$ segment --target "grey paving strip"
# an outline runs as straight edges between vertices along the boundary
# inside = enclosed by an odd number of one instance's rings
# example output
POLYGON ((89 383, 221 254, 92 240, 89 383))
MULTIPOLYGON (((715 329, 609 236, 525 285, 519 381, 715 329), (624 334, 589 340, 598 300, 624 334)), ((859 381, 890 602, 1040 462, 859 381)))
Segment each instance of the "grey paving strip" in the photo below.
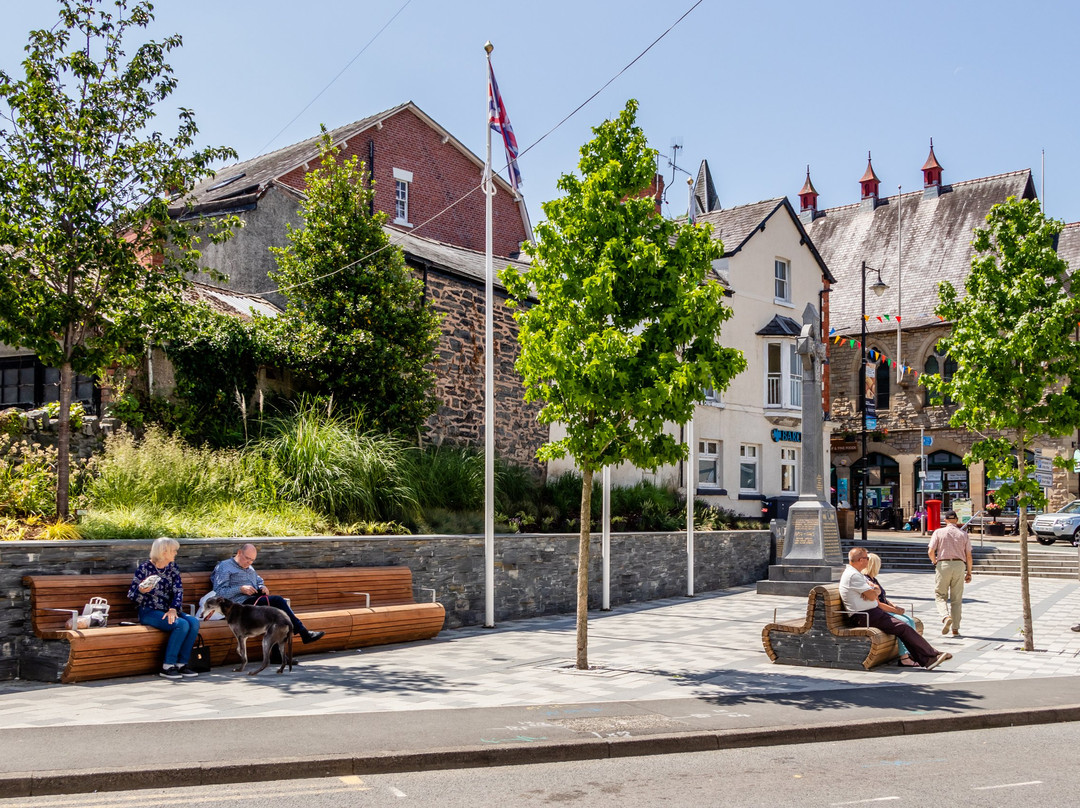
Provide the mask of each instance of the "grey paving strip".
MULTIPOLYGON (((1018 653, 1019 582, 1011 578, 984 579, 970 589, 977 596, 965 604, 964 639, 936 636, 932 606, 919 608, 931 643, 956 655, 954 661, 934 672, 908 671, 886 666, 867 673, 771 665, 761 648, 760 631, 777 610, 780 620, 805 615, 804 600, 758 596, 749 589, 692 599, 676 598, 590 616, 590 661, 604 673, 593 675, 568 674, 564 668, 574 651, 574 618, 561 616, 504 624, 494 630, 477 628, 444 633, 438 642, 309 657, 291 674, 243 677, 221 668, 200 679, 175 683, 149 677, 66 686, 7 683, 0 685, 0 727, 124 723, 161 720, 163 712, 194 709, 205 715, 227 718, 279 714, 321 714, 513 705, 546 701, 550 694, 570 691, 580 701, 682 697, 689 687, 701 692, 750 693, 892 683, 927 677, 940 681, 1080 675, 1080 634, 1067 631, 1080 609, 1080 585, 1051 580, 1032 580, 1032 597, 1041 607, 1036 613, 1036 639, 1043 651, 1036 655, 1018 653)), ((900 602, 931 596, 932 574, 891 574, 887 584, 900 602)))

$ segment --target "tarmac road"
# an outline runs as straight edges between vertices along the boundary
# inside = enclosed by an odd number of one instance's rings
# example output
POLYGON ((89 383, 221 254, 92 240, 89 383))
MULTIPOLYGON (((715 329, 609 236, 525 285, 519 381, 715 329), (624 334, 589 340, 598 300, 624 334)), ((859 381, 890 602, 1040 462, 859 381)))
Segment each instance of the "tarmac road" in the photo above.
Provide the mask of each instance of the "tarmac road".
MULTIPOLYGON (((1073 805, 1080 803, 1080 781, 1053 751, 1075 749, 1080 739, 1078 724, 1054 725, 959 732, 923 737, 899 737, 733 749, 701 753, 480 768, 337 777, 289 781, 239 783, 191 788, 142 790, 78 796, 81 808, 126 808, 130 806, 212 808, 293 808, 298 802, 309 808, 340 806, 433 806, 459 808, 501 804, 509 806, 576 805, 603 808, 631 805, 710 806, 826 806, 887 804, 988 806, 1073 805)), ((0 801, 0 808, 73 808, 73 797, 69 795, 0 801)))

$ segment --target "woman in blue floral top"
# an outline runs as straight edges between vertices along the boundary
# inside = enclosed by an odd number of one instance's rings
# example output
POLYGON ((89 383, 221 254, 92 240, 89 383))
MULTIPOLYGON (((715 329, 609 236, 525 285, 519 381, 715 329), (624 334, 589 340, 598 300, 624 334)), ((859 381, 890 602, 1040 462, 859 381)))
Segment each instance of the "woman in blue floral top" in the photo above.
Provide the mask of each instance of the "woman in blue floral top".
POLYGON ((180 573, 175 561, 179 543, 172 538, 157 538, 152 545, 149 559, 138 566, 127 596, 137 605, 140 623, 169 633, 161 677, 174 680, 199 675, 187 666, 200 626, 199 620, 182 611, 183 588, 180 573))

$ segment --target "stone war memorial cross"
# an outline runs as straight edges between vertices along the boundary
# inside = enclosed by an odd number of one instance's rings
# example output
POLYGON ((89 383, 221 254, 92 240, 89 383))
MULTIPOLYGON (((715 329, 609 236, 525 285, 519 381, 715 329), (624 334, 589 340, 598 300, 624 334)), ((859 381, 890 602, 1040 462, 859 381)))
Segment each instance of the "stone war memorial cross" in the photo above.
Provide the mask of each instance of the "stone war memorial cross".
POLYGON ((769 567, 769 579, 758 583, 758 594, 775 594, 805 596, 813 586, 833 581, 835 570, 844 563, 840 542, 836 512, 826 494, 824 479, 823 429, 824 413, 821 388, 822 366, 827 352, 821 338, 817 308, 808 303, 803 313, 803 325, 797 343, 797 351, 802 360, 802 457, 798 499, 789 509, 782 549, 778 548, 779 563, 769 567))

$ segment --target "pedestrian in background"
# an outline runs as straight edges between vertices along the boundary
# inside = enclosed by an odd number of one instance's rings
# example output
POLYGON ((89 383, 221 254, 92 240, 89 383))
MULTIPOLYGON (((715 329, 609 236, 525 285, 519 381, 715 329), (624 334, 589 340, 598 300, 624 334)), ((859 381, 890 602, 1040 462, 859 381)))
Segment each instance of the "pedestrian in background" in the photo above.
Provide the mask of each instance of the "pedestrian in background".
POLYGON ((945 524, 933 532, 928 547, 928 555, 935 568, 935 598, 937 609, 942 621, 942 634, 959 637, 962 612, 962 600, 965 583, 970 582, 973 564, 970 538, 967 533, 959 528, 957 513, 953 510, 947 510, 944 515, 945 524))

